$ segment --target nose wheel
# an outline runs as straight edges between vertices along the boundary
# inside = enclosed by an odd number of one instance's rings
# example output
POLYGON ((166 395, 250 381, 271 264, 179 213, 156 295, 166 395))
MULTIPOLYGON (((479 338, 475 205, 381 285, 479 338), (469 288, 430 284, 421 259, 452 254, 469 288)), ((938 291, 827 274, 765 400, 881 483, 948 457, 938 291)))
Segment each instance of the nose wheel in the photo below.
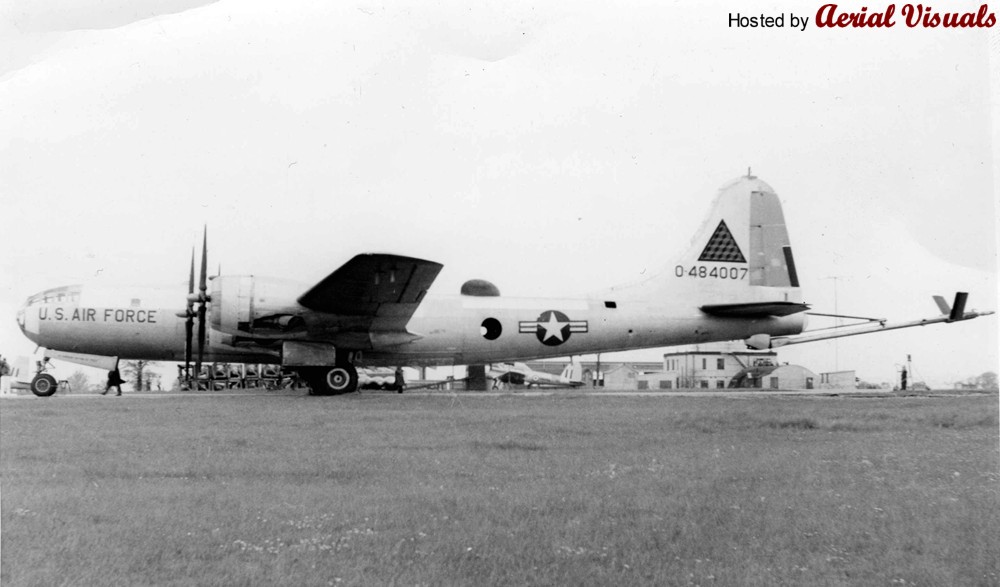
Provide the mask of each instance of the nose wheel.
POLYGON ((48 397, 53 395, 58 389, 58 384, 54 377, 45 373, 39 373, 32 380, 30 386, 31 391, 37 396, 42 397, 48 397))

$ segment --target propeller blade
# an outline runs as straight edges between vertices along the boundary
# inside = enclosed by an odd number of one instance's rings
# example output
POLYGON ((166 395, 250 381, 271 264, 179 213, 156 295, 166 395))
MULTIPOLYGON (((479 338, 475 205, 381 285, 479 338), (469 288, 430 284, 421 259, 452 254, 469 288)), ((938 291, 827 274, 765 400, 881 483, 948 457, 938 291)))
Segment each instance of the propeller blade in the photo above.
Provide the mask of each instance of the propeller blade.
POLYGON ((207 290, 207 224, 204 229, 203 238, 203 251, 201 263, 199 288, 201 293, 201 298, 204 303, 207 290))
MULTIPOLYGON (((191 263, 190 267, 189 284, 188 293, 189 295, 194 293, 195 277, 195 247, 192 247, 191 263)), ((189 306, 191 305, 191 302, 188 302, 189 306)))
POLYGON ((200 375, 202 365, 204 356, 205 336, 205 319, 206 311, 205 304, 203 301, 198 310, 198 350, 196 366, 196 376, 200 375))
POLYGON ((205 225, 203 235, 203 245, 199 286, 200 294, 199 298, 200 302, 198 310, 198 350, 196 366, 196 377, 200 375, 202 365, 204 357, 204 353, 206 326, 206 306, 208 298, 207 293, 207 225, 205 225))
POLYGON ((186 322, 185 327, 186 335, 185 358, 185 362, 184 367, 186 376, 190 376, 190 369, 192 357, 193 329, 193 320, 190 316, 186 322))

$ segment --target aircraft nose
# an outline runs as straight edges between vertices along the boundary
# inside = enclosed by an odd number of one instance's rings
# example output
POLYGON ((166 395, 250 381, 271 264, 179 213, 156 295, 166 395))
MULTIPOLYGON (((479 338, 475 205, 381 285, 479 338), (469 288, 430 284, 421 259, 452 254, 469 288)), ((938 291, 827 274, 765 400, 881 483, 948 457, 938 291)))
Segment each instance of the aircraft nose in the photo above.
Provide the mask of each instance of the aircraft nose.
POLYGON ((17 311, 17 323, 23 334, 32 341, 37 342, 37 338, 40 334, 39 321, 37 310, 30 308, 26 304, 17 311))

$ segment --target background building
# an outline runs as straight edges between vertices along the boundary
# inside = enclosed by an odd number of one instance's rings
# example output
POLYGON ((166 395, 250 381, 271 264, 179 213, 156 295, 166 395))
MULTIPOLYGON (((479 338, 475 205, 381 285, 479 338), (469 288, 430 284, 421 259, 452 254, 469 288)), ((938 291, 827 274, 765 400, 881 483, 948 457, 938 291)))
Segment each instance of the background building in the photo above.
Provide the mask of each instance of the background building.
MULTIPOLYGON (((609 389, 640 390, 706 389, 776 389, 787 390, 810 389, 838 389, 855 388, 855 371, 838 371, 818 375, 806 367, 779 363, 777 352, 772 350, 760 351, 748 350, 742 342, 682 347, 663 355, 663 363, 641 362, 602 362, 599 367, 596 361, 582 361, 584 387, 593 387, 599 368, 603 387, 609 389)), ((566 364, 566 360, 558 361, 539 361, 528 363, 532 369, 558 374, 566 364)))
POLYGON ((664 354, 662 370, 658 372, 645 374, 637 379, 637 389, 722 389, 736 386, 734 382, 745 382, 748 378, 747 374, 753 374, 763 369, 774 369, 777 365, 777 353, 773 351, 757 351, 749 350, 741 343, 723 343, 723 344, 682 347, 676 351, 664 354))
POLYGON ((855 371, 851 370, 849 371, 841 371, 821 373, 818 387, 821 389, 853 389, 857 387, 857 379, 855 371))

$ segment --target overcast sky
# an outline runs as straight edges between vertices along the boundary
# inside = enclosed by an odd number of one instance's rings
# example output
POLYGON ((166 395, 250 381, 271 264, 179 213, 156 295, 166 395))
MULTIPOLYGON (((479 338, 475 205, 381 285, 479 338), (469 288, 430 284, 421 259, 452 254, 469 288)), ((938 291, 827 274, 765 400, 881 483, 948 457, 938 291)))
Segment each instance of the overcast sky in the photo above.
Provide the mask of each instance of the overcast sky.
MULTIPOLYGON (((32 292, 77 282, 173 283, 183 297, 191 251, 207 222, 211 265, 225 272, 277 276, 315 283, 359 251, 383 251, 428 258, 445 264, 435 290, 455 292, 467 278, 489 278, 506 295, 569 296, 630 280, 666 265, 691 239, 718 187, 751 168, 781 196, 806 300, 817 310, 908 320, 937 314, 931 295, 970 291, 970 308, 997 308, 996 113, 998 33, 979 30, 819 30, 812 21, 821 2, 577 3, 477 2, 358 3, 233 1, 12 1, 0 10, 0 200, 3 212, 0 300, 0 355, 14 356, 34 351, 14 323, 15 311, 32 292), (729 12, 786 16, 785 29, 730 29, 729 12), (811 19, 805 31, 789 28, 789 13, 811 19)), ((812 344, 782 351, 781 358, 818 372, 850 368, 869 381, 889 381, 910 353, 919 379, 942 385, 997 368, 997 318, 812 344)), ((628 356, 657 360, 659 349, 628 356)), ((950 5, 975 10, 979 2, 954 2, 950 5)))

